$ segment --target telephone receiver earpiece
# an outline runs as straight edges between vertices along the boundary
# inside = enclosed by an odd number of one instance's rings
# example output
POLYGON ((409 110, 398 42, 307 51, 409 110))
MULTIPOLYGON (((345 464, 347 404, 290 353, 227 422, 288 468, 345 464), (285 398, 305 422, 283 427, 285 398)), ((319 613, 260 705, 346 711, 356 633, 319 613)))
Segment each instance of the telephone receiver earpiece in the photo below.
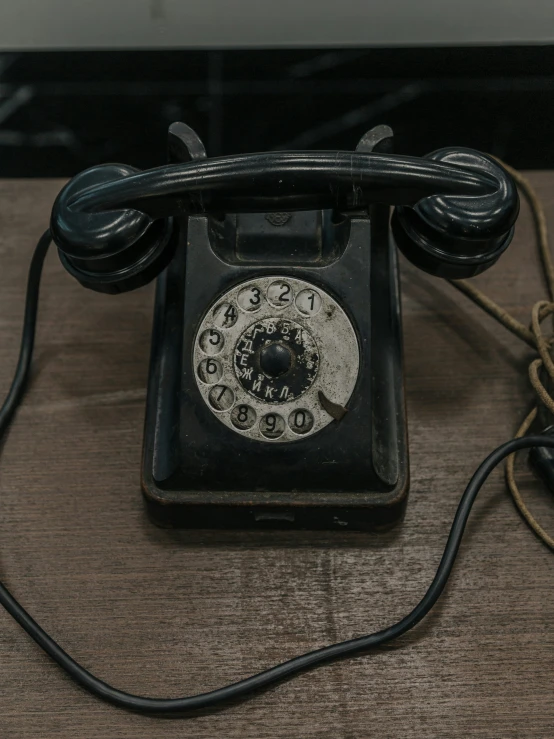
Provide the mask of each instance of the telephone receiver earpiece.
POLYGON ((92 167, 75 176, 60 192, 54 204, 51 217, 50 230, 63 265, 82 285, 100 292, 111 293, 127 292, 149 283, 169 264, 175 249, 173 219, 169 217, 154 219, 144 212, 133 207, 125 207, 88 210, 74 204, 82 194, 101 192, 106 185, 113 187, 122 184, 136 176, 140 171, 130 166, 122 164, 105 164, 92 167))
POLYGON ((413 265, 433 275, 449 279, 459 279, 473 277, 494 265, 513 239, 514 227, 519 211, 519 199, 516 186, 511 176, 491 157, 470 149, 444 148, 431 153, 425 159, 461 168, 486 177, 495 182, 494 190, 479 196, 437 194, 423 199, 413 206, 399 205, 394 209, 391 225, 397 246, 413 265))
POLYGON ((169 164, 142 172, 123 163, 95 166, 74 177, 61 191, 53 206, 50 229, 65 268, 84 285, 97 291, 115 293, 130 290, 150 282, 167 266, 175 252, 176 240, 173 217, 248 212, 265 212, 332 209, 348 216, 366 216, 370 205, 376 203, 395 206, 391 227, 398 247, 412 263, 431 274, 448 278, 472 277, 494 264, 510 243, 519 209, 518 192, 510 175, 491 157, 470 149, 443 148, 421 158, 371 151, 318 151, 272 152, 207 158, 198 135, 183 123, 170 126, 170 141, 179 142, 181 164, 169 164))

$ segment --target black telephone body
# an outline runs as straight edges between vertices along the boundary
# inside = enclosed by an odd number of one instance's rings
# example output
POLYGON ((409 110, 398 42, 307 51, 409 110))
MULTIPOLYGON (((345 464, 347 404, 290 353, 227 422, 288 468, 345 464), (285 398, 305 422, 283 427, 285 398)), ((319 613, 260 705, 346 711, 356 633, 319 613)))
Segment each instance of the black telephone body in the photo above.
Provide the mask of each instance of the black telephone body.
POLYGON ((199 138, 188 126, 176 122, 169 129, 168 166, 142 173, 124 165, 102 165, 78 175, 62 190, 52 211, 51 232, 64 265, 85 286, 106 292, 123 292, 157 278, 142 468, 142 486, 150 518, 159 525, 187 527, 367 529, 391 526, 405 510, 409 484, 407 433, 403 381, 401 315, 396 244, 415 265, 440 277, 469 277, 493 265, 511 241, 519 204, 513 180, 492 158, 469 149, 442 149, 424 158, 394 156, 391 129, 380 125, 364 135, 355 152, 280 152, 209 159, 199 138), (390 206, 395 206, 391 229, 390 206))

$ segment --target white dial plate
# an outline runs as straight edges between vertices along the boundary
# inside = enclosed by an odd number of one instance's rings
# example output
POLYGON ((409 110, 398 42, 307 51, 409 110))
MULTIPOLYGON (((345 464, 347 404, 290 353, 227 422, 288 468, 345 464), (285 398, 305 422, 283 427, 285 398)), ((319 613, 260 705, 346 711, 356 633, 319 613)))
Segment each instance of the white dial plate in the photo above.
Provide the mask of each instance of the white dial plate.
POLYGON ((333 421, 333 417, 322 407, 319 397, 320 391, 333 403, 346 407, 354 389, 359 371, 359 346, 352 324, 340 305, 325 291, 303 280, 276 275, 252 279, 235 286, 214 301, 201 322, 195 338, 193 356, 193 371, 203 399, 219 420, 238 434, 260 441, 277 443, 295 441, 314 434, 333 421), (260 365, 260 353, 273 344, 278 344, 279 359, 283 360, 283 346, 286 357, 290 359, 290 369, 277 376, 265 374, 260 365))

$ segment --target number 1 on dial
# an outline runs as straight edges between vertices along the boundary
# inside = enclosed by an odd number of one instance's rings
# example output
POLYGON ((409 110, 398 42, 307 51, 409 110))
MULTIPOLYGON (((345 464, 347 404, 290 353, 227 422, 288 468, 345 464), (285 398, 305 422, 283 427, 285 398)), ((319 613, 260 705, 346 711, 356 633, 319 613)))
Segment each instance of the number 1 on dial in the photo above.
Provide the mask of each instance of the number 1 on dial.
POLYGON ((296 296, 296 306, 301 314, 312 316, 318 313, 321 308, 322 300, 320 296, 316 291, 309 289, 304 289, 296 296))

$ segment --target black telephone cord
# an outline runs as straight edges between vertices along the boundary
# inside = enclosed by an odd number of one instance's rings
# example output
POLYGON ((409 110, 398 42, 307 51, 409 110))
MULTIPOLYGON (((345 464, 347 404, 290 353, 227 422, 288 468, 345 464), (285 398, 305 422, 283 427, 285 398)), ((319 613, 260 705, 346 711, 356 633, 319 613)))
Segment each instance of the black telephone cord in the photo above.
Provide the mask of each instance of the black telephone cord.
MULTIPOLYGON (((443 554, 434 579, 422 599, 408 615, 391 626, 371 634, 331 645, 299 656, 235 683, 206 693, 173 699, 152 698, 133 695, 117 689, 96 677, 74 660, 50 637, 15 599, 4 585, 0 582, 0 602, 8 612, 49 656, 75 681, 91 693, 119 707, 145 713, 160 714, 184 714, 202 709, 214 708, 228 702, 243 699, 255 692, 292 675, 339 658, 361 653, 394 640, 415 627, 429 612, 440 596, 451 573, 472 506, 482 486, 496 466, 509 455, 519 450, 535 447, 554 447, 554 437, 535 435, 509 441, 501 445, 483 461, 469 482, 459 504, 443 554)), ((36 248, 29 272, 24 323, 20 354, 15 376, 7 397, 0 411, 0 439, 6 431, 13 414, 22 398, 31 363, 35 332, 41 271, 51 238, 48 230, 41 238, 36 248)))

